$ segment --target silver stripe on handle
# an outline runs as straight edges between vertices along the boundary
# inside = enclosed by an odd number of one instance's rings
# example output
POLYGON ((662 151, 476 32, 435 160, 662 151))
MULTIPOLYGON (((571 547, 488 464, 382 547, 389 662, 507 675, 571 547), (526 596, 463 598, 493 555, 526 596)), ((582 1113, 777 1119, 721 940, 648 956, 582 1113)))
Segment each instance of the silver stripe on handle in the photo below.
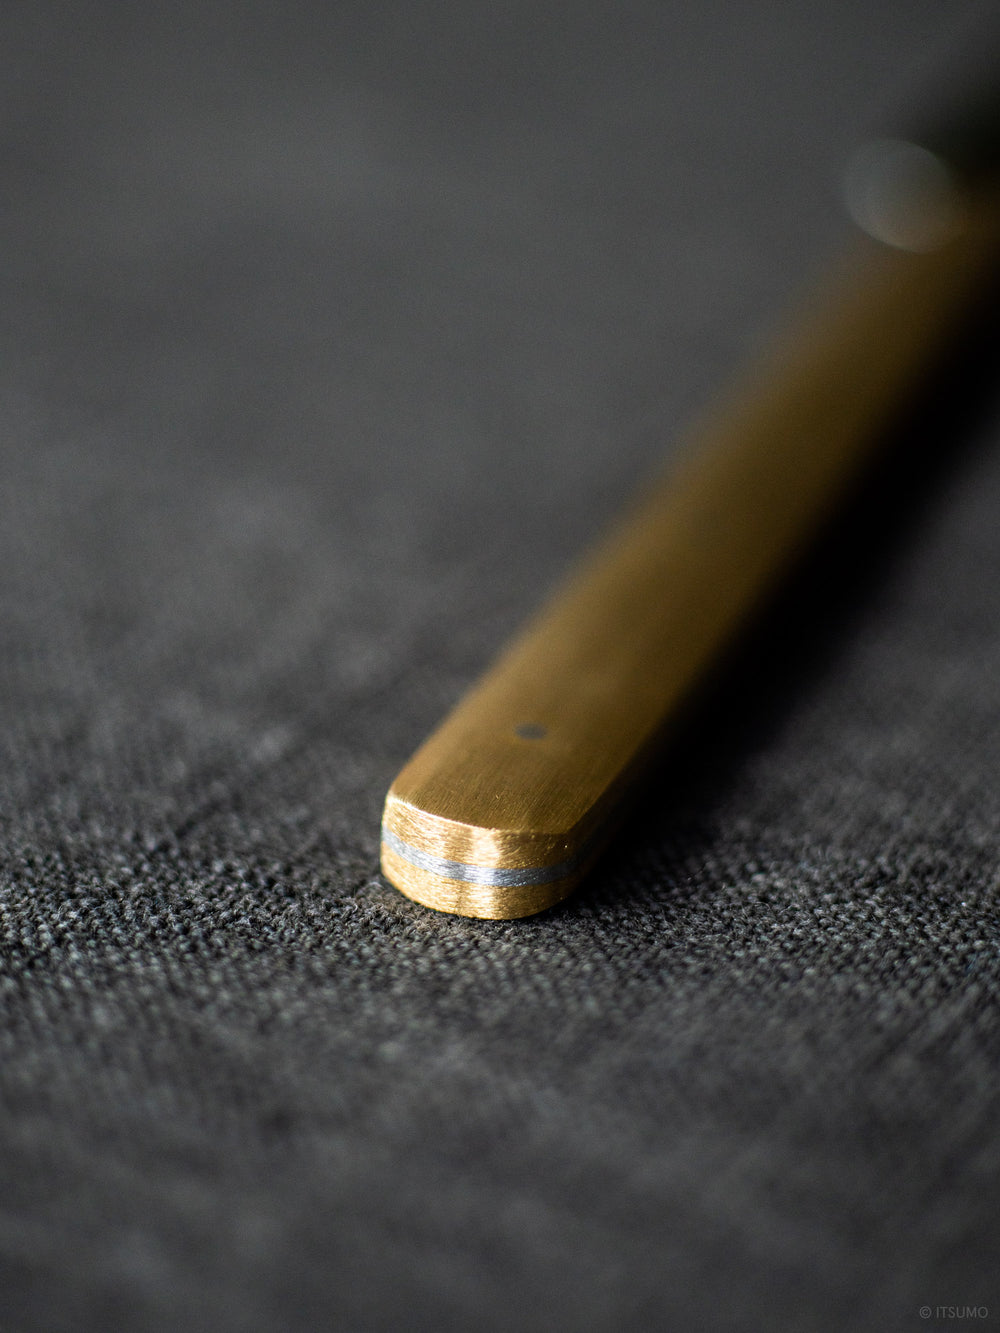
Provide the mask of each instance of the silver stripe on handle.
MULTIPOLYGON (((411 846, 384 825, 381 832, 382 841, 397 855, 418 868, 443 878, 482 885, 502 887, 519 887, 553 882, 568 875, 579 866, 583 856, 579 853, 567 860, 556 864, 540 867, 514 868, 498 868, 462 863, 435 856, 411 846)), ((590 850, 585 846, 580 853, 590 850)))

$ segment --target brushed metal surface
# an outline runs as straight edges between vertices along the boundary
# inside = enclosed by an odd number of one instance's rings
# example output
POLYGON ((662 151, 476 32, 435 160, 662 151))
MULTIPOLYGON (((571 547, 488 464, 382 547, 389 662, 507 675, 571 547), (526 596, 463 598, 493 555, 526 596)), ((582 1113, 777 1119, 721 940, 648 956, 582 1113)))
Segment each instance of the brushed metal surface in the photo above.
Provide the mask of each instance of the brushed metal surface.
POLYGON ((510 888, 546 884, 566 878, 577 868, 580 859, 578 855, 558 864, 543 867, 507 868, 467 864, 432 855, 407 844, 388 828, 382 827, 382 842, 399 857, 418 868, 441 878, 481 885, 510 888))
POLYGON ((931 253, 909 253, 865 241, 730 396, 696 428, 678 466, 625 517, 409 761, 392 785, 385 802, 382 866, 388 880, 428 907, 471 916, 506 919, 539 911, 566 897, 585 871, 619 801, 665 722, 824 518, 970 303, 997 256, 1000 210, 992 196, 967 209, 964 230, 931 253))

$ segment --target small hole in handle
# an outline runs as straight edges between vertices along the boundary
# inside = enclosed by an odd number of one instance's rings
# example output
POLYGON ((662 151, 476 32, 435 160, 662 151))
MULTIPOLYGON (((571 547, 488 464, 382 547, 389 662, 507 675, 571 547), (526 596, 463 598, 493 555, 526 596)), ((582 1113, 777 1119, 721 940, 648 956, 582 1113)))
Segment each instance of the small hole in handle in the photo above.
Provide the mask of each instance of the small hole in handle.
POLYGON ((538 723, 526 722, 517 725, 515 728, 515 733, 519 738, 527 740, 537 740, 544 739, 547 734, 547 729, 538 723))

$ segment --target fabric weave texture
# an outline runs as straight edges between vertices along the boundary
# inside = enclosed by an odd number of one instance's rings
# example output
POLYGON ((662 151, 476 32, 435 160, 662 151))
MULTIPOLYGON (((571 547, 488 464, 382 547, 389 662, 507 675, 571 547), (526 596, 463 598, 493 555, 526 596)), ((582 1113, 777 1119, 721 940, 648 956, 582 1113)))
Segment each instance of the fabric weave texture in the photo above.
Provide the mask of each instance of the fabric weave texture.
POLYGON ((489 923, 440 916, 409 903, 377 875, 380 802, 398 767, 580 552, 847 237, 831 183, 852 144, 929 84, 962 77, 967 49, 1000 37, 985 6, 962 3, 599 4, 72 6, 44 0, 5 13, 0 668, 0 1328, 16 1333, 349 1330, 895 1330, 939 1325, 938 1306, 975 1307, 980 1324, 1000 1321, 1000 418, 994 321, 900 429, 891 466, 851 508, 726 669, 648 783, 591 880, 565 905, 525 922, 489 923))

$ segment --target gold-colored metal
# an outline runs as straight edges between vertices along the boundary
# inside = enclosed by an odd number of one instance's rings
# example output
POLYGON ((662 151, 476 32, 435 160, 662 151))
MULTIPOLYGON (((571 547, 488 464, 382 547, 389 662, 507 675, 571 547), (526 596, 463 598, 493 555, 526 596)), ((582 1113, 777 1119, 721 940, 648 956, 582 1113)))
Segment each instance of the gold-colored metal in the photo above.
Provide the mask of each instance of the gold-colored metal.
POLYGON ((599 848, 619 799, 665 722, 822 519, 963 311, 996 257, 1000 235, 997 208, 991 203, 968 213, 962 233, 932 253, 912 254, 870 243, 726 405, 702 423, 676 469, 617 527, 404 767, 386 796, 381 868, 388 879, 415 901, 446 912, 497 920, 531 915, 563 899, 579 881, 599 848))

